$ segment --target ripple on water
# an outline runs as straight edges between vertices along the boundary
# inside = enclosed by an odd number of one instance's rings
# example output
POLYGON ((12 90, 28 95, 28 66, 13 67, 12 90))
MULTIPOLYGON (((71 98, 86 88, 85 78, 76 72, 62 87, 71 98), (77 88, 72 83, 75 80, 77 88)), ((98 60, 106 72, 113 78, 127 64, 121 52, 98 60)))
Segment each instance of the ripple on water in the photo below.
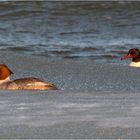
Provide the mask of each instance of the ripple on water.
POLYGON ((32 1, 28 2, 24 1, 18 2, 9 2, 8 1, 0 3, 0 21, 1 19, 0 28, 0 50, 5 51, 11 51, 19 53, 23 53, 27 55, 41 55, 52 58, 61 58, 59 59, 68 58, 76 59, 79 58, 87 58, 95 60, 107 62, 110 61, 114 63, 114 59, 118 59, 127 52, 130 48, 135 47, 139 47, 140 43, 139 34, 140 25, 139 24, 140 14, 139 9, 138 2, 96 2, 92 1, 88 2, 76 2, 70 1, 69 3, 63 2, 32 1))

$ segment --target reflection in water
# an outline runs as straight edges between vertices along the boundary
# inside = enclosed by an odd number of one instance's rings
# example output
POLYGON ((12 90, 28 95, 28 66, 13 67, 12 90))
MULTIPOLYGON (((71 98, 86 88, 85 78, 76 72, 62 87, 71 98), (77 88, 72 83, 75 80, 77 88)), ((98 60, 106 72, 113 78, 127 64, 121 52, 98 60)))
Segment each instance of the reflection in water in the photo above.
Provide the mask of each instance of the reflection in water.
POLYGON ((4 51, 6 50, 15 51, 21 53, 35 55, 42 55, 47 57, 62 58, 88 58, 97 61, 111 62, 112 63, 118 62, 118 58, 128 51, 128 49, 135 47, 139 47, 140 41, 140 36, 139 32, 140 28, 140 10, 140 2, 71 2, 73 1, 65 2, 54 2, 40 1, 29 2, 26 1, 22 2, 0 2, 0 49, 4 51))

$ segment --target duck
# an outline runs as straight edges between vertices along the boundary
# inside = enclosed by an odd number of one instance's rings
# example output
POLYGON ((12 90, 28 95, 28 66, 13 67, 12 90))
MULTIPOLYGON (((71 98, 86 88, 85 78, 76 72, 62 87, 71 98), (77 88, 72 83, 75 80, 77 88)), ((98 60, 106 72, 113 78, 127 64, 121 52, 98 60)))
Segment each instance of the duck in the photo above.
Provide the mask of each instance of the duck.
POLYGON ((32 77, 18 78, 20 79, 11 80, 10 77, 13 73, 6 64, 0 64, 0 89, 5 90, 57 90, 58 88, 53 84, 45 81, 38 78, 32 77))
POLYGON ((120 59, 123 60, 131 58, 132 60, 130 64, 129 65, 129 66, 134 67, 140 67, 140 50, 136 48, 133 48, 129 50, 127 54, 127 55, 124 56, 120 59))

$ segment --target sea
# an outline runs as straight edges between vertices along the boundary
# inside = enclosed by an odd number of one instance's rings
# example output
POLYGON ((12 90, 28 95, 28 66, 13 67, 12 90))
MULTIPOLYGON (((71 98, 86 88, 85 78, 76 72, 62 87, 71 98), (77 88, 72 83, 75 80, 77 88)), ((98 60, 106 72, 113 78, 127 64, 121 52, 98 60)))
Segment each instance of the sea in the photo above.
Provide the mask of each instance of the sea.
POLYGON ((87 59, 96 62, 118 64, 125 64, 125 61, 121 61, 120 58, 127 53, 130 48, 140 48, 140 1, 74 1, 0 1, 0 51, 10 51, 26 55, 33 55, 46 57, 49 59, 87 59))

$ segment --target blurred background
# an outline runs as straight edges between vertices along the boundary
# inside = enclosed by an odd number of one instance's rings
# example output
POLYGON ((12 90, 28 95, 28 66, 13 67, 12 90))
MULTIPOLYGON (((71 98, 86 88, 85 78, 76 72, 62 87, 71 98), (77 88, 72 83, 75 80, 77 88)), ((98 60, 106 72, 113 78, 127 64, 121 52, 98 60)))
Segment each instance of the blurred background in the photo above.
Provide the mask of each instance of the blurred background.
POLYGON ((87 2, 86 1, 78 2, 70 1, 66 2, 62 1, 58 2, 36 1, 29 2, 27 1, 17 1, 13 2, 1 1, 0 4, 0 51, 11 51, 22 54, 27 55, 35 55, 42 56, 53 59, 86 59, 97 62, 105 63, 109 63, 124 64, 128 62, 124 61, 120 61, 120 57, 127 53, 128 49, 135 47, 140 48, 140 1, 132 2, 125 2, 121 1, 111 2, 93 2, 95 1, 87 2))

